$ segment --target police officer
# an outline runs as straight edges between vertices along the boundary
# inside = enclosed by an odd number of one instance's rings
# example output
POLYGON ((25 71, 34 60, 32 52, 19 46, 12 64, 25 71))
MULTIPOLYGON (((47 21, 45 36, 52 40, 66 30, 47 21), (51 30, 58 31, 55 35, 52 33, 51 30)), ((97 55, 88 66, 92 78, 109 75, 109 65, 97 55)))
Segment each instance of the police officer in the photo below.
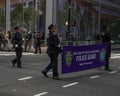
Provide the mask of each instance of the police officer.
POLYGON ((35 39, 35 44, 36 42, 35 47, 35 54, 37 54, 39 48, 39 52, 41 55, 41 42, 42 36, 42 32, 38 31, 36 36, 35 39))
POLYGON ((56 32, 57 30, 56 31, 56 26, 52 24, 48 27, 49 31, 49 37, 47 39, 47 47, 48 45, 47 49, 47 53, 50 59, 50 63, 42 72, 42 74, 46 77, 48 77, 47 73, 52 67, 53 73, 53 79, 58 80, 60 80, 58 76, 58 56, 61 50, 60 49, 60 41, 56 32))
POLYGON ((105 70, 111 71, 111 69, 109 67, 109 61, 111 54, 111 37, 110 30, 108 25, 104 25, 103 29, 104 31, 101 36, 102 42, 103 43, 107 43, 108 45, 108 47, 105 60, 106 60, 105 70))
POLYGON ((15 32, 15 33, 12 39, 13 47, 14 49, 15 47, 16 57, 16 58, 12 60, 12 64, 14 68, 15 66, 16 62, 17 64, 18 69, 19 68, 23 68, 21 64, 22 50, 23 50, 22 47, 23 40, 22 39, 22 34, 20 33, 20 29, 17 27, 14 28, 15 32))

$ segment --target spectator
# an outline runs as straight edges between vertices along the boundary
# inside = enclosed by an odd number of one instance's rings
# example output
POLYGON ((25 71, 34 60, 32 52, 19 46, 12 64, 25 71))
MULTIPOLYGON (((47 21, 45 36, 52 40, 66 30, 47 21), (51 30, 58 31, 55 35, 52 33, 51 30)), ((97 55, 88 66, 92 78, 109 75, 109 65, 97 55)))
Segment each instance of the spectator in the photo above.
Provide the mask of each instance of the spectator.
POLYGON ((74 37, 72 33, 70 31, 68 38, 67 37, 68 45, 73 45, 74 41, 74 37))
POLYGON ((30 52, 31 50, 32 40, 32 36, 31 31, 28 31, 28 32, 25 37, 25 52, 30 52))
POLYGON ((42 32, 38 31, 36 36, 35 39, 35 54, 37 54, 39 48, 39 52, 41 55, 41 42, 42 36, 42 32))
POLYGON ((0 34, 0 52, 2 49, 3 37, 1 31, 0 34))

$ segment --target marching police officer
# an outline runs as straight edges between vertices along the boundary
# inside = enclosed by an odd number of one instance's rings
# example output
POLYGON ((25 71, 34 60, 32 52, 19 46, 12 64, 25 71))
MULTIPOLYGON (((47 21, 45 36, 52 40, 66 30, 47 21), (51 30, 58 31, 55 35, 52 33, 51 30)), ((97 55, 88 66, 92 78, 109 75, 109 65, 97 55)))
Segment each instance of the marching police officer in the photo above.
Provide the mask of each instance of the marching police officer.
POLYGON ((48 27, 49 31, 49 37, 47 39, 47 44, 48 48, 47 49, 47 53, 50 59, 50 63, 42 72, 42 74, 46 77, 48 77, 47 73, 52 67, 53 73, 53 79, 58 80, 60 80, 58 76, 58 56, 61 50, 60 49, 60 41, 56 32, 57 30, 56 31, 56 26, 52 24, 48 27))
POLYGON ((22 47, 23 40, 22 39, 22 34, 20 33, 20 29, 17 27, 14 28, 15 32, 15 33, 12 39, 13 47, 14 49, 15 47, 16 57, 16 58, 11 61, 14 68, 15 66, 16 62, 17 64, 18 69, 19 68, 23 68, 21 64, 22 50, 23 50, 22 47))
POLYGON ((108 25, 104 25, 103 30, 105 31, 102 33, 101 40, 102 38, 102 43, 107 43, 108 45, 108 47, 105 60, 106 60, 105 70, 111 71, 111 69, 109 67, 109 61, 111 54, 111 37, 110 30, 108 25))

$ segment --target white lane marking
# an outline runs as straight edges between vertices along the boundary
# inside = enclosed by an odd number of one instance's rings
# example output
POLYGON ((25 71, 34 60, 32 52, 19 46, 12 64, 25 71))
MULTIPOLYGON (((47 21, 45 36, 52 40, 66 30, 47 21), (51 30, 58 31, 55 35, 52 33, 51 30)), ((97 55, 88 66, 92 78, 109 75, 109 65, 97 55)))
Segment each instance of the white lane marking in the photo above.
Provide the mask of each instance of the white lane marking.
POLYGON ((50 75, 51 75, 54 73, 52 72, 47 73, 50 75))
POLYGON ((43 92, 35 95, 33 96, 40 96, 47 95, 49 93, 47 92, 43 92))
POLYGON ((118 73, 116 72, 118 71, 114 71, 110 72, 110 74, 118 73))
POLYGON ((90 79, 100 78, 99 77, 101 76, 98 75, 90 77, 90 79))
POLYGON ((16 90, 14 89, 11 91, 16 92, 16 90))
POLYGON ((26 77, 18 79, 20 81, 31 79, 34 77, 28 76, 30 77, 26 77))
POLYGON ((76 82, 62 86, 64 88, 65 88, 78 84, 80 82, 76 82))

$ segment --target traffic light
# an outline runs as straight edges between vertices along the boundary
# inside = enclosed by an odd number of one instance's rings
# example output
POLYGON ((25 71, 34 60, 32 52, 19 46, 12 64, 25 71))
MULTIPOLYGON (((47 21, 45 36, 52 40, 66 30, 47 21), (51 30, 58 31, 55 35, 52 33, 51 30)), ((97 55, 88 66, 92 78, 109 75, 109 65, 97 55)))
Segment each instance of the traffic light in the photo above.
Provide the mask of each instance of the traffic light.
POLYGON ((72 21, 71 26, 74 27, 76 26, 76 21, 72 21))

